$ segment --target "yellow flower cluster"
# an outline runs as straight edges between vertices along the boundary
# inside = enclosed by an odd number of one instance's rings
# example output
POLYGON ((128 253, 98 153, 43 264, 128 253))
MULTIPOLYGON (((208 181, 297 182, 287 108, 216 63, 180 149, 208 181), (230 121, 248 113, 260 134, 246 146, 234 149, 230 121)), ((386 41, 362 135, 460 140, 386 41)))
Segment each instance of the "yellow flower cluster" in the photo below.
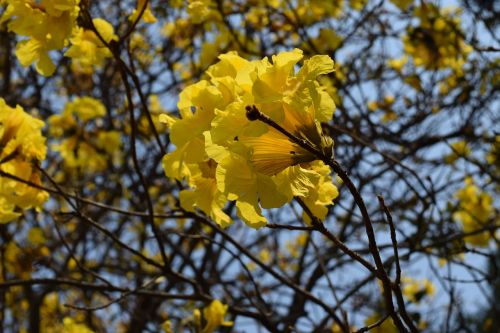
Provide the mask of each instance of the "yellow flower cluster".
MULTIPOLYGON (((465 179, 465 186, 456 192, 455 196, 459 201, 459 205, 458 210, 454 213, 453 218, 461 223, 465 233, 473 232, 481 229, 488 223, 494 212, 491 195, 486 192, 479 190, 470 176, 465 179)), ((487 247, 490 239, 490 233, 487 231, 465 237, 464 241, 472 245, 487 247)))
MULTIPOLYGON (((8 106, 4 100, 0 97, 0 170, 3 172, 23 180, 37 185, 41 185, 40 172, 33 168, 33 163, 38 163, 45 159, 46 153, 46 146, 45 139, 42 135, 41 130, 44 125, 43 121, 34 118, 28 114, 19 106, 12 108, 8 106)), ((0 223, 5 223, 15 219, 21 215, 21 210, 32 208, 39 208, 48 198, 48 193, 42 190, 8 177, 0 177, 0 223)))
MULTIPOLYGON (((391 318, 386 318, 388 319, 384 320, 382 324, 377 326, 370 330, 370 332, 375 333, 397 333, 398 331, 391 318)), ((370 325, 377 323, 381 318, 382 320, 382 316, 380 313, 376 312, 365 319, 365 325, 369 326, 370 325)))
MULTIPOLYGON (((302 0, 299 0, 294 10, 296 13, 295 15, 290 8, 285 12, 294 20, 298 19, 303 24, 309 25, 313 24, 319 20, 323 18, 335 18, 339 17, 342 13, 344 1, 340 0, 329 1, 315 0, 306 1, 302 0)), ((287 1, 282 1, 279 3, 283 6, 287 6, 287 1)), ((362 3, 364 1, 363 0, 351 1, 351 5, 354 2, 362 3)), ((355 6, 359 8, 359 4, 355 4, 353 7, 355 6)))
MULTIPOLYGON (((203 317, 206 323, 200 333, 213 333, 219 326, 229 327, 233 326, 233 322, 224 320, 224 318, 227 312, 228 306, 224 304, 218 300, 213 300, 208 306, 203 309, 203 317)), ((199 315, 197 316, 194 317, 200 317, 199 315)))
POLYGON ((464 41, 464 35, 460 25, 459 10, 444 9, 440 10, 436 5, 425 3, 415 9, 415 15, 420 21, 419 27, 409 27, 406 34, 403 38, 405 52, 413 58, 416 66, 422 66, 428 69, 435 69, 450 68, 459 71, 465 63, 468 55, 472 50, 471 46, 464 41))
POLYGON ((395 97, 391 95, 387 95, 380 101, 370 101, 367 105, 368 109, 372 112, 379 110, 384 111, 381 117, 381 121, 385 123, 387 122, 394 121, 398 119, 398 115, 393 109, 393 105, 395 101, 395 97))
POLYGON ((13 32, 19 35, 28 37, 28 39, 18 42, 16 49, 16 55, 20 62, 24 66, 28 66, 35 63, 37 71, 44 75, 51 75, 55 70, 55 66, 49 56, 49 51, 54 50, 59 50, 65 47, 68 39, 71 35, 79 13, 78 0, 60 0, 56 1, 48 0, 35 1, 23 0, 6 0, 7 6, 6 10, 0 19, 0 23, 9 20, 8 29, 13 32))
POLYGON ((428 298, 432 297, 435 293, 435 287, 432 282, 427 279, 419 280, 414 279, 410 277, 402 277, 403 290, 403 294, 410 302, 418 304, 424 297, 428 297, 428 298))
POLYGON ((331 156, 333 143, 331 139, 323 135, 319 123, 330 120, 335 108, 333 100, 316 79, 319 75, 333 72, 333 61, 327 56, 315 56, 305 61, 299 72, 295 74, 294 69, 303 56, 301 50, 296 49, 273 56, 271 62, 267 59, 248 61, 234 53, 223 54, 219 57, 220 61, 207 70, 208 78, 185 88, 181 93, 178 105, 181 119, 165 116, 161 119, 169 124, 171 140, 177 149, 163 157, 163 167, 168 177, 186 181, 191 189, 180 191, 180 206, 189 211, 199 208, 223 227, 228 226, 232 220, 222 211, 228 200, 236 202, 237 214, 246 224, 257 228, 266 224, 267 220, 261 213, 261 208, 277 208, 297 197, 302 197, 313 214, 322 220, 327 212, 327 207, 339 193, 331 181, 330 169, 308 151, 301 147, 280 131, 260 121, 252 121, 246 116, 250 105, 289 132, 320 150, 327 156, 331 156))
POLYGON ((103 104, 99 101, 90 97, 79 97, 67 103, 62 113, 51 116, 48 120, 50 127, 50 134, 54 137, 62 137, 60 142, 52 145, 52 149, 60 153, 64 161, 64 166, 71 172, 81 172, 90 173, 102 171, 106 169, 110 160, 119 163, 121 159, 120 147, 121 145, 121 137, 119 131, 105 131, 94 125, 90 125, 91 122, 98 123, 99 118, 106 114, 106 110, 103 104))
POLYGON ((444 161, 449 164, 452 164, 462 157, 466 158, 470 155, 472 151, 469 145, 466 141, 462 140, 461 140, 451 144, 450 146, 452 150, 450 154, 449 154, 444 157, 444 161))
POLYGON ((91 333, 94 332, 85 325, 86 324, 77 323, 73 318, 69 317, 64 317, 63 319, 63 323, 57 327, 55 328, 55 332, 58 333, 91 333))
MULTIPOLYGON (((85 73, 92 72, 92 66, 101 66, 104 59, 112 55, 93 31, 76 26, 79 13, 79 0, 43 0, 39 1, 23 0, 5 0, 7 7, 0 19, 0 23, 7 22, 9 31, 28 38, 18 42, 16 49, 16 56, 23 66, 29 66, 34 63, 37 71, 42 75, 49 76, 53 74, 56 67, 49 55, 50 51, 63 49, 70 43, 72 44, 65 55, 74 59, 74 68, 80 67, 85 73)), ((93 24, 105 42, 109 42, 118 37, 113 34, 113 28, 107 21, 98 18, 93 20, 93 24)))

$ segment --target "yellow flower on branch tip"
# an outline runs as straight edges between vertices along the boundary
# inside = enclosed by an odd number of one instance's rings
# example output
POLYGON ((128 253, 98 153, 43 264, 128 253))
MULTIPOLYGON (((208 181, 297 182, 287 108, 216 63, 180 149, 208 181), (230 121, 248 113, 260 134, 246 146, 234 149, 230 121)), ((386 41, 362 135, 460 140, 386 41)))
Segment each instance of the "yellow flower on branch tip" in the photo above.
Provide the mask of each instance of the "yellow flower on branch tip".
POLYGON ((218 327, 223 326, 228 327, 233 326, 233 322, 224 320, 226 314, 228 309, 228 305, 224 305, 223 303, 218 300, 213 300, 208 306, 203 309, 203 317, 206 323, 201 332, 204 333, 211 333, 215 331, 218 327))
POLYGON ((135 22, 143 9, 142 18, 141 16, 141 20, 142 19, 147 23, 155 23, 157 20, 150 8, 150 4, 148 1, 147 6, 146 3, 147 0, 138 0, 136 9, 134 9, 132 13, 129 17, 128 19, 133 22, 135 22), (146 8, 143 10, 145 4, 146 8))
POLYGON ((66 51, 65 56, 72 58, 83 68, 85 72, 91 73, 93 69, 93 66, 102 66, 105 59, 111 57, 112 55, 110 51, 103 42, 109 43, 113 40, 118 40, 118 36, 115 35, 113 26, 105 20, 100 18, 96 18, 91 21, 99 34, 99 37, 94 31, 80 27, 76 28, 72 38, 70 40, 71 44, 70 48, 66 51))
MULTIPOLYGON (((213 178, 209 184, 216 184, 222 198, 236 202, 237 215, 247 224, 257 229, 267 222, 260 208, 279 208, 295 196, 315 198, 309 204, 323 219, 325 211, 318 206, 331 204, 336 192, 327 186, 319 186, 321 180, 328 179, 312 166, 317 159, 333 157, 333 141, 323 133, 319 123, 331 120, 336 105, 327 91, 317 80, 317 76, 333 72, 333 60, 326 56, 316 56, 305 61, 299 72, 295 74, 295 66, 302 58, 302 51, 296 49, 273 56, 271 62, 266 58, 254 61, 247 61, 233 52, 219 56, 220 61, 206 70, 209 78, 187 87, 181 92, 178 104, 180 120, 163 114, 161 121, 168 124, 172 142, 178 148, 164 157, 163 164, 166 175, 186 182, 195 190, 186 192, 187 197, 185 210, 193 210, 195 205, 209 215, 216 213, 208 204, 200 204, 197 192, 200 185, 196 177, 196 164, 213 160, 216 164, 215 173, 205 179, 213 178), (274 128, 269 123, 249 120, 246 109, 248 105, 253 105, 263 115, 277 124, 282 129, 274 128), (305 142, 323 155, 319 156, 298 144, 297 140, 305 142), (283 129, 297 138, 292 138, 283 133, 283 129), (312 194, 319 188, 323 188, 321 194, 312 194)), ((216 207, 222 207, 222 201, 216 207)))
MULTIPOLYGON (((457 191, 454 196, 458 201, 458 209, 453 215, 453 219, 461 223, 465 233, 472 232, 480 230, 487 225, 490 219, 494 215, 493 198, 489 193, 479 190, 471 177, 466 177, 465 182, 465 186, 457 191)), ((474 245, 484 247, 488 246, 491 234, 487 231, 464 237, 465 242, 474 245)))

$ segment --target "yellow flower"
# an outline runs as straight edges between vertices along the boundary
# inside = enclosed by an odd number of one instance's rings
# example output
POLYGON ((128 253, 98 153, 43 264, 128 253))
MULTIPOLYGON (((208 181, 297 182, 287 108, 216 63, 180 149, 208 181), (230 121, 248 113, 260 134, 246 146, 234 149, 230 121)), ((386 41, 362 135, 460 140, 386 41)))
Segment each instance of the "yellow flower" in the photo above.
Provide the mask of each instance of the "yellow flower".
MULTIPOLYGON (((144 10, 141 18, 147 23, 155 23, 157 20, 150 8, 150 4, 149 2, 144 10)), ((134 9, 133 13, 129 16, 129 20, 133 22, 135 22, 144 7, 146 3, 146 0, 138 0, 137 3, 136 9, 134 9)))
MULTIPOLYGON (((370 330, 370 332, 375 333, 397 333, 398 331, 391 318, 390 317, 386 319, 385 319, 382 324, 370 330)), ((374 313, 374 314, 370 316, 365 320, 365 324, 367 325, 371 325, 375 323, 381 319, 383 317, 378 313, 374 313)))
POLYGON ((15 205, 8 200, 4 197, 0 195, 0 224, 9 222, 21 216, 21 213, 15 211, 15 205))
POLYGON ((65 317, 64 316, 62 325, 58 325, 55 330, 56 332, 65 333, 92 333, 93 331, 88 328, 85 324, 77 323, 73 318, 69 317, 65 317))
POLYGON ((106 110, 102 102, 91 97, 78 97, 66 104, 64 110, 61 114, 51 116, 48 121, 51 126, 50 131, 54 136, 63 138, 60 142, 55 142, 51 145, 53 150, 60 153, 63 159, 65 167, 69 169, 69 175, 74 174, 75 171, 92 172, 103 171, 108 165, 108 160, 115 164, 120 164, 122 161, 121 146, 121 134, 117 131, 107 131, 95 126, 90 127, 85 125, 90 122, 106 115, 106 110))
POLYGON ((423 298, 427 296, 432 297, 435 293, 435 288, 431 281, 427 280, 429 279, 418 280, 408 277, 402 277, 402 284, 403 286, 402 291, 405 297, 410 301, 418 304, 423 298))
MULTIPOLYGON (((70 41, 72 45, 66 52, 65 56, 72 58, 81 68, 84 73, 92 73, 93 69, 93 66, 102 66, 105 59, 111 57, 112 54, 99 37, 93 31, 79 27, 76 29, 74 34, 70 41)), ((92 20, 92 21, 98 33, 106 43, 110 43, 113 40, 118 40, 118 37, 114 33, 113 26, 104 19, 96 18, 92 20)))
POLYGON ((412 57, 416 66, 422 66, 428 69, 440 69, 449 67, 456 71, 460 71, 472 49, 470 45, 466 44, 460 25, 460 20, 457 16, 459 11, 452 12, 444 10, 440 10, 437 6, 429 3, 416 8, 415 15, 420 21, 420 25, 416 27, 409 27, 406 34, 403 38, 404 48, 405 52, 412 57))
POLYGON ((401 57, 403 58, 395 59, 391 59, 387 61, 388 66, 399 72, 401 72, 402 69, 406 64, 408 60, 408 57, 406 56, 401 57))
POLYGON ((106 113, 105 107, 102 102, 94 98, 85 96, 86 97, 78 97, 73 100, 65 105, 64 112, 76 115, 79 119, 83 121, 87 121, 95 118, 104 116, 106 113))
MULTIPOLYGON (((37 185, 41 184, 39 172, 33 168, 33 163, 38 163, 45 159, 46 151, 46 147, 45 138, 41 135, 41 130, 44 125, 43 122, 30 116, 19 106, 12 108, 8 106, 2 98, 0 99, 0 170, 19 178, 37 185)), ((0 177, 0 223, 6 223, 20 216, 19 209, 39 208, 48 198, 48 193, 31 186, 6 177, 0 177)))
POLYGON ((173 333, 172 326, 172 324, 170 320, 166 320, 161 326, 163 333, 173 333))
MULTIPOLYGON (((311 163, 311 168, 317 172, 320 176, 316 185, 314 184, 316 191, 308 191, 308 195, 302 198, 303 201, 316 218, 322 220, 326 217, 328 210, 327 206, 332 205, 334 199, 338 197, 339 193, 337 187, 332 183, 332 179, 329 167, 318 161, 311 163)), ((303 218, 307 223, 310 223, 310 218, 304 211, 303 218)))
MULTIPOLYGON (((320 29, 318 37, 315 39, 314 44, 316 47, 316 49, 327 51, 330 50, 336 50, 340 46, 343 41, 343 38, 335 32, 335 30, 328 28, 329 29, 324 28, 320 29)), ((307 43, 304 43, 304 47, 307 47, 307 43)))
POLYGON ((28 242, 32 244, 31 245, 35 246, 39 246, 43 245, 46 241, 44 234, 42 229, 38 227, 33 227, 28 231, 27 238, 28 242))
POLYGON ((65 167, 72 169, 79 169, 80 171, 91 172, 96 172, 105 170, 107 166, 107 161, 106 157, 98 153, 92 145, 83 141, 81 143, 78 138, 73 136, 57 144, 53 144, 52 148, 55 152, 59 152, 63 158, 65 167))
MULTIPOLYGON (((306 0, 301 0, 297 2, 296 10, 294 9, 297 15, 303 23, 307 25, 312 24, 322 19, 330 17, 333 18, 339 17, 342 12, 344 1, 338 1, 306 0)), ((296 17, 290 13, 289 9, 285 10, 285 14, 291 18, 296 17)), ((287 2, 281 1, 282 4, 287 2)))
POLYGON ((453 143, 450 145, 452 149, 451 153, 444 157, 445 162, 451 164, 453 163, 461 157, 467 157, 469 156, 471 152, 471 148, 470 147, 466 141, 461 140, 453 143))
POLYGON ((486 156, 486 160, 489 164, 493 165, 496 169, 496 172, 500 171, 500 135, 496 135, 494 141, 491 145, 489 151, 486 156))
POLYGON ((405 11, 414 3, 414 0, 391 0, 392 3, 397 6, 400 10, 405 11))
POLYGON ((225 321, 224 318, 225 314, 227 313, 228 305, 225 305, 218 300, 213 300, 208 306, 203 309, 203 316, 206 322, 206 323, 202 330, 202 333, 211 333, 215 331, 218 327, 223 326, 228 327, 233 326, 233 321, 225 321))
MULTIPOLYGON (((213 160, 208 160, 210 161, 200 163, 198 168, 191 174, 190 181, 191 190, 182 190, 179 195, 181 206, 187 211, 194 211, 195 206, 207 214, 218 224, 224 228, 231 224, 231 218, 222 210, 227 202, 226 197, 218 190, 215 178, 214 177, 216 165, 213 160)), ((194 164, 190 167, 194 169, 194 164)))
POLYGON ((12 108, 8 106, 2 98, 0 98, 0 145, 2 148, 0 155, 3 160, 12 154, 17 154, 27 160, 35 159, 39 161, 45 159, 46 151, 45 139, 41 134, 41 130, 44 125, 42 121, 34 118, 28 114, 19 106, 12 108))
POLYGON ((162 120, 169 124, 172 143, 178 148, 164 157, 163 164, 166 175, 186 182, 196 190, 184 193, 188 196, 183 207, 187 210, 192 210, 195 205, 216 220, 223 200, 236 201, 237 214, 247 224, 256 228, 265 225, 266 221, 260 208, 277 208, 290 201, 294 196, 311 197, 308 203, 321 219, 325 214, 319 205, 329 205, 337 194, 329 185, 323 185, 331 178, 323 172, 329 168, 319 169, 313 166, 318 157, 292 140, 285 134, 263 122, 249 120, 247 108, 268 117, 288 132, 312 146, 327 158, 332 156, 333 141, 322 133, 320 123, 331 119, 336 106, 324 87, 319 84, 317 76, 333 72, 333 62, 328 56, 317 56, 305 61, 299 72, 295 74, 294 68, 302 56, 302 51, 296 49, 289 52, 283 52, 272 57, 272 64, 267 58, 249 62, 233 52, 219 56, 220 61, 207 70, 208 78, 188 87, 181 93, 178 106, 182 118, 176 119, 165 115, 162 120), (197 168, 207 162, 214 163, 215 172, 200 183, 197 168), (196 189, 206 186, 207 191, 214 194, 213 200, 202 204, 196 189), (193 207, 185 207, 188 201, 193 207))
POLYGON ((207 0, 203 1, 196 0, 194 1, 189 1, 189 6, 188 4, 187 12, 189 16, 190 21, 195 24, 198 24, 203 22, 208 16, 210 12, 208 8, 207 0))
POLYGON ((28 37, 28 39, 22 40, 16 45, 16 55, 20 62, 24 66, 28 66, 35 62, 36 70, 43 75, 48 76, 52 75, 55 69, 55 66, 49 56, 49 51, 63 49, 76 24, 76 20, 79 11, 78 0, 66 0, 54 1, 44 0, 37 2, 22 0, 6 0, 8 5, 4 13, 0 19, 0 23, 9 20, 8 25, 9 30, 19 35, 28 37))
MULTIPOLYGON (((470 176, 465 179, 465 186, 454 194, 456 199, 457 197, 459 206, 457 211, 453 214, 453 218, 461 223, 465 233, 476 231, 486 226, 492 216, 493 216, 494 210, 492 203, 493 199, 490 194, 479 190, 470 176)), ((464 241, 473 245, 485 247, 489 245, 490 236, 489 232, 485 231, 471 236, 464 237, 464 241)))
POLYGON ((366 4, 367 4, 368 0, 350 0, 349 2, 351 7, 354 9, 359 11, 359 10, 363 9, 366 4))

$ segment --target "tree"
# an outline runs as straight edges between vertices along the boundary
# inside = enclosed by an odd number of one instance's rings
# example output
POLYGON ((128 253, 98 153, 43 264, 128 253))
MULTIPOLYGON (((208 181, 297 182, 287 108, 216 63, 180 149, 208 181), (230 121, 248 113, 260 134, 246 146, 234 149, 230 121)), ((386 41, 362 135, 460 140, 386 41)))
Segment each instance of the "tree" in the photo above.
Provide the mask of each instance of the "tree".
POLYGON ((425 1, 207 0, 171 1, 3 0, 0 22, 0 90, 0 332, 368 332, 473 332, 478 325, 467 318, 495 290, 479 292, 498 275, 484 264, 498 255, 500 153, 498 102, 500 44, 494 4, 466 1, 451 7, 425 1))

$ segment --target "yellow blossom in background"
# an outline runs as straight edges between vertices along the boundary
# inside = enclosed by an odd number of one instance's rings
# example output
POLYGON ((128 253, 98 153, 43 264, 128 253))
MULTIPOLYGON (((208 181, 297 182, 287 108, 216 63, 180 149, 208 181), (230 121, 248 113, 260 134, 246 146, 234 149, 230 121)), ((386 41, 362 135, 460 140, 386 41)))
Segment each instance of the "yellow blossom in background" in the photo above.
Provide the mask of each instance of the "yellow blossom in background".
POLYGON ((67 103, 64 110, 64 113, 75 114, 81 121, 87 121, 95 118, 104 116, 106 114, 106 110, 103 104, 99 100, 89 97, 77 97, 72 101, 67 103))
POLYGON ((402 277, 402 291, 404 296, 410 301, 417 304, 425 297, 432 297, 435 293, 435 288, 431 281, 425 279, 421 280, 417 280, 410 277, 402 277))
POLYGON ((55 70, 55 66, 49 55, 49 51, 63 49, 72 33, 79 11, 79 0, 62 0, 58 1, 42 0, 38 2, 23 0, 6 0, 7 7, 4 13, 0 19, 0 23, 8 20, 8 30, 20 35, 29 38, 19 41, 16 47, 16 56, 23 66, 28 66, 34 63, 37 71, 43 75, 48 76, 52 75, 55 70))
POLYGON ((131 35, 130 40, 130 46, 129 46, 131 53, 133 53, 139 64, 145 67, 151 65, 153 61, 154 57, 155 50, 144 35, 136 32, 131 35))
POLYGON ((287 241, 285 245, 286 248, 292 257, 298 259, 300 255, 302 250, 306 244, 309 240, 309 236, 307 233, 303 233, 299 235, 292 241, 287 241))
POLYGON ((150 8, 150 1, 146 0, 138 0, 136 9, 134 9, 132 14, 129 16, 129 20, 133 22, 135 22, 140 14, 142 11, 142 15, 141 19, 143 19, 145 23, 155 23, 157 20, 150 8), (147 7, 143 10, 144 6, 146 6, 147 7))
POLYGON ((422 89, 421 80, 419 76, 415 74, 412 74, 405 77, 404 77, 403 81, 417 91, 422 91, 422 89))
POLYGON ((349 3, 350 7, 356 10, 362 10, 368 2, 368 0, 349 0, 349 3))
MULTIPOLYGON (((453 215, 453 219, 461 223, 465 233, 473 232, 481 229, 488 224, 490 219, 493 215, 494 211, 493 204, 492 205, 493 199, 489 193, 480 190, 474 183, 472 177, 467 177, 465 180, 465 186, 456 192, 454 196, 458 201, 458 209, 453 215)), ((465 242, 474 245, 484 247, 488 245, 491 236, 489 232, 485 231, 474 235, 468 236, 464 238, 465 242)))
POLYGON ((486 159, 489 164, 494 166, 495 167, 497 172, 500 172, 500 135, 496 135, 494 141, 491 145, 490 149, 486 156, 486 159))
POLYGON ((403 38, 405 54, 412 56, 415 66, 422 66, 428 69, 434 69, 451 68, 456 71, 461 71, 467 59, 468 54, 472 51, 472 47, 465 42, 460 25, 459 10, 441 10, 433 4, 428 3, 424 3, 415 9, 415 16, 421 21, 418 27, 409 27, 406 34, 403 38))
MULTIPOLYGON (((338 0, 327 1, 317 0, 311 0, 307 1, 303 0, 298 0, 295 10, 296 14, 302 23, 307 25, 326 17, 330 17, 335 18, 340 16, 343 10, 344 5, 344 1, 338 0)), ((286 10, 285 12, 292 18, 295 18, 296 16, 286 10)), ((286 0, 281 2, 286 5, 286 0)))
POLYGON ((163 332, 166 333, 173 333, 172 326, 172 324, 170 320, 166 320, 161 326, 163 332))
MULTIPOLYGON (((337 187, 333 184, 333 180, 331 176, 329 167, 318 161, 311 163, 311 168, 317 172, 320 176, 318 182, 315 186, 317 190, 315 191, 309 191, 309 195, 302 199, 314 216, 321 220, 325 219, 328 213, 328 206, 333 205, 333 200, 337 198, 339 194, 337 187)), ((310 223, 310 216, 303 211, 303 218, 306 223, 310 223)))
POLYGON ((66 52, 65 56, 72 58, 75 63, 79 66, 82 72, 88 73, 92 73, 94 66, 99 67, 103 65, 105 59, 111 57, 112 55, 110 51, 103 42, 109 43, 113 40, 118 40, 118 37, 114 33, 113 26, 105 20, 100 18, 95 18, 92 21, 102 40, 96 34, 94 31, 80 27, 76 28, 74 34, 70 40, 72 45, 66 52))
POLYGON ((271 262, 272 258, 271 252, 266 248, 263 248, 259 253, 258 257, 259 257, 260 260, 266 264, 268 264, 271 262))
POLYGON ((401 72, 403 68, 407 63, 408 61, 408 57, 406 56, 401 57, 403 58, 395 59, 390 59, 387 63, 388 66, 399 72, 401 72))
POLYGON ((83 172, 87 173, 103 171, 107 168, 109 162, 117 165, 122 162, 121 143, 121 132, 114 130, 105 130, 101 128, 93 126, 85 126, 91 123, 95 125, 102 122, 101 118, 106 115, 106 108, 99 100, 86 96, 76 98, 72 101, 66 103, 63 111, 59 114, 55 114, 48 118, 48 122, 50 126, 50 133, 61 140, 53 143, 51 147, 53 151, 58 152, 61 156, 65 166, 68 170, 70 175, 76 172, 83 172))
POLYGON ((393 105, 395 101, 395 97, 391 95, 387 95, 380 101, 371 101, 367 103, 367 107, 369 111, 374 112, 378 110, 384 111, 380 118, 382 122, 386 123, 387 122, 394 121, 398 119, 398 115, 393 109, 392 105, 393 105))
POLYGON ((462 140, 452 143, 450 146, 452 150, 452 152, 446 156, 445 157, 444 159, 446 163, 452 164, 453 163, 461 157, 468 157, 471 153, 471 149, 467 142, 462 140))
POLYGON ((218 300, 213 300, 208 306, 203 309, 203 317, 206 323, 201 332, 204 333, 210 333, 214 332, 218 327, 223 326, 228 327, 233 326, 233 321, 225 321, 224 318, 227 312, 228 306, 229 305, 225 305, 218 300))
POLYGON ((390 0, 390 2, 391 2, 401 10, 404 11, 408 10, 411 5, 416 1, 413 0, 390 0))
MULTIPOLYGON (((340 46, 344 39, 339 35, 332 29, 328 29, 322 28, 324 29, 320 29, 318 37, 315 39, 314 43, 317 49, 322 51, 335 50, 340 46)), ((304 47, 307 47, 307 43, 304 43, 304 47)))
MULTIPOLYGON (((44 125, 43 121, 34 118, 28 114, 19 106, 12 108, 7 105, 4 100, 0 97, 0 170, 13 176, 40 186, 41 184, 39 171, 34 168, 33 163, 39 163, 45 159, 47 149, 45 139, 42 135, 41 130, 44 125)), ((0 177, 0 223, 6 223, 22 215, 21 210, 32 208, 40 208, 48 198, 47 192, 7 177, 0 177)))
POLYGON ((37 227, 32 227, 28 232, 27 239, 29 243, 35 246, 39 246, 44 244, 46 240, 42 229, 37 227))
POLYGON ((203 22, 208 15, 209 11, 205 2, 207 1, 199 1, 195 0, 197 1, 189 1, 189 6, 188 4, 187 12, 189 16, 192 23, 197 24, 203 22))
MULTIPOLYGON (((390 317, 386 319, 385 319, 382 324, 370 330, 370 332, 375 333, 397 333, 398 331, 391 318, 390 317)), ((370 325, 374 324, 384 317, 378 313, 375 313, 367 318, 365 321, 365 325, 369 326, 370 325)))
POLYGON ((54 332, 59 333, 93 333, 93 331, 88 328, 85 324, 77 323, 73 318, 69 317, 64 317, 63 320, 62 324, 59 325, 55 327, 54 332))

